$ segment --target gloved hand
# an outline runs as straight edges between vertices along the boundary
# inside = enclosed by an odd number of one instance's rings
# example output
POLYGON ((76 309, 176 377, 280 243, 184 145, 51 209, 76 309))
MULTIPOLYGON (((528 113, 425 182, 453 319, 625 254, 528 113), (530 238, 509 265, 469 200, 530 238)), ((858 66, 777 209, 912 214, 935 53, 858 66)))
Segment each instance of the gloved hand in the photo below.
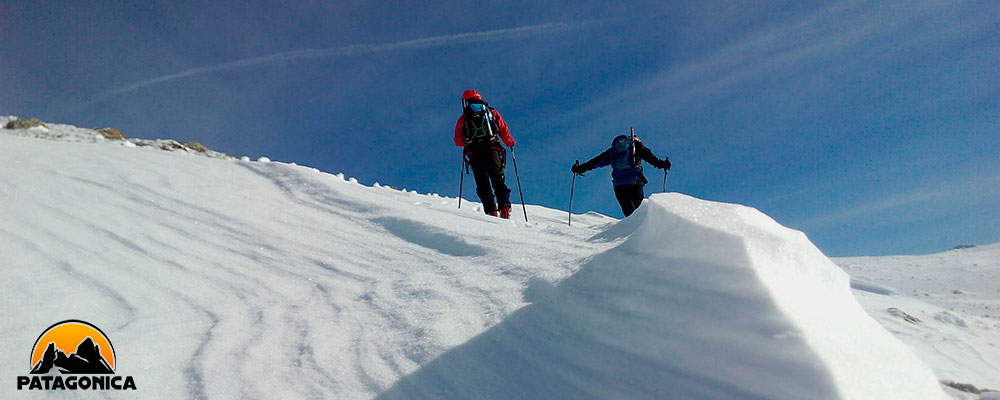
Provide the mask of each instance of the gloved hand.
POLYGON ((586 173, 586 171, 582 165, 578 164, 574 164, 571 168, 571 170, 574 174, 581 175, 581 177, 585 171, 586 173))
POLYGON ((660 166, 661 169, 669 170, 671 166, 671 164, 668 157, 663 157, 665 158, 661 161, 660 166))

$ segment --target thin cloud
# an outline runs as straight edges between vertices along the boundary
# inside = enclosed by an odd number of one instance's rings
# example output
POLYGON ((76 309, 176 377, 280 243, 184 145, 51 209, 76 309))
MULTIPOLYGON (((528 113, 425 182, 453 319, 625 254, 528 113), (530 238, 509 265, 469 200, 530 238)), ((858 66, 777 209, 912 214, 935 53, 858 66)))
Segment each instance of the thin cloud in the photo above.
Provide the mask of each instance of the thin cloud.
POLYGON ((766 77, 773 80, 802 73, 813 73, 824 64, 850 62, 853 52, 858 48, 900 32, 922 28, 909 38, 894 42, 899 48, 922 46, 980 29, 982 18, 975 15, 965 15, 978 21, 960 25, 940 26, 927 26, 927 21, 943 14, 968 13, 968 9, 952 2, 938 1, 913 4, 906 2, 895 2, 873 9, 869 1, 850 1, 838 3, 800 18, 766 27, 726 46, 697 58, 673 65, 648 79, 598 99, 576 110, 574 116, 606 112, 616 114, 621 112, 620 104, 628 104, 631 99, 643 99, 643 103, 627 107, 634 115, 644 115, 681 104, 724 98, 730 94, 732 88, 766 77))
POLYGON ((278 62, 309 59, 341 57, 381 53, 493 41, 520 39, 550 33, 585 29, 611 21, 609 19, 564 23, 551 23, 485 31, 436 36, 382 44, 363 44, 329 48, 297 50, 244 59, 191 69, 176 73, 149 79, 106 92, 80 105, 81 108, 150 86, 206 74, 243 68, 278 62))
POLYGON ((943 182, 935 185, 922 187, 913 191, 899 193, 891 196, 866 203, 860 204, 828 214, 818 216, 795 223, 789 224, 798 228, 812 228, 833 225, 840 225, 846 220, 861 218, 868 218, 874 215, 882 215, 919 204, 924 204, 937 201, 947 203, 953 206, 959 204, 972 204, 995 199, 998 194, 996 188, 1000 188, 1000 174, 990 176, 977 176, 958 182, 943 182))

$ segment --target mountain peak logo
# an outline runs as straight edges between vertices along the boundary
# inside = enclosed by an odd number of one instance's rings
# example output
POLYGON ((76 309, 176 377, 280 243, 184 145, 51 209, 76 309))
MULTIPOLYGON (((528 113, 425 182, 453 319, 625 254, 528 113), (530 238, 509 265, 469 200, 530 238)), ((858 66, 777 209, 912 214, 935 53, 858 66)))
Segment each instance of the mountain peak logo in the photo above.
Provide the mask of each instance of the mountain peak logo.
POLYGON ((23 390, 26 385, 29 390, 72 390, 83 389, 106 390, 135 390, 135 383, 131 376, 115 376, 116 356, 110 340, 99 328, 87 322, 79 320, 67 320, 52 325, 39 336, 32 349, 30 376, 18 376, 18 390, 23 390))
POLYGON ((94 326, 83 321, 73 320, 67 320, 53 325, 40 335, 36 342, 32 351, 32 365, 31 374, 46 374, 51 372, 53 368, 64 374, 113 374, 115 362, 114 349, 104 333, 94 326))

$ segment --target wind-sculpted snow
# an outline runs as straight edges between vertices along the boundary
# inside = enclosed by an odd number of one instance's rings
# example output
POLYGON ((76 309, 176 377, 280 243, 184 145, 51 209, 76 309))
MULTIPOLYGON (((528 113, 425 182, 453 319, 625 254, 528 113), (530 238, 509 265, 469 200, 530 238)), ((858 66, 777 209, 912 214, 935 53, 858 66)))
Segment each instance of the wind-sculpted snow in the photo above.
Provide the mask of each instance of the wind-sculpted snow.
POLYGON ((373 221, 384 228, 395 236, 413 243, 439 252, 443 254, 462 257, 486 256, 490 250, 480 246, 468 243, 460 237, 450 235, 443 230, 437 229, 403 218, 384 217, 373 219, 373 221))
POLYGON ((757 211, 746 207, 708 202, 675 194, 656 195, 627 220, 592 239, 592 243, 628 238, 618 246, 591 259, 579 271, 533 303, 467 343, 457 347, 398 382, 380 398, 616 398, 750 399, 853 398, 942 398, 944 394, 929 369, 861 310, 849 292, 848 278, 798 232, 787 230, 757 211))
MULTIPOLYGON (((566 212, 528 205, 531 224, 518 220, 519 205, 508 221, 483 215, 479 204, 445 197, 361 185, 350 179, 291 164, 227 160, 101 143, 67 143, 0 134, 0 346, 15 356, 0 357, 0 376, 12 378, 29 372, 28 350, 44 328, 64 319, 81 319, 101 327, 115 345, 117 374, 134 376, 140 398, 646 398, 934 398, 942 394, 928 369, 861 311, 849 292, 848 278, 816 250, 801 233, 786 230, 755 210, 676 195, 653 196, 631 217, 620 222, 594 213, 574 215, 572 228, 565 225, 566 212)), ((12 384, 0 384, 0 399, 20 395, 12 384)))
MULTIPOLYGON (((107 331, 119 356, 119 373, 133 375, 144 398, 365 398, 374 396, 402 376, 493 325, 523 305, 522 290, 530 279, 558 280, 572 273, 595 248, 583 240, 611 220, 602 216, 578 216, 581 226, 554 236, 550 225, 505 221, 483 215, 471 201, 456 209, 457 199, 363 186, 338 176, 288 164, 229 161, 100 143, 66 143, 0 135, 0 256, 0 290, 3 300, 0 345, 15 356, 0 358, 0 376, 14 377, 29 372, 29 348, 44 328, 62 319, 83 319, 107 331)), ((0 385, 0 398, 12 398, 14 385, 0 385)), ((553 210, 538 220, 560 220, 553 210)))

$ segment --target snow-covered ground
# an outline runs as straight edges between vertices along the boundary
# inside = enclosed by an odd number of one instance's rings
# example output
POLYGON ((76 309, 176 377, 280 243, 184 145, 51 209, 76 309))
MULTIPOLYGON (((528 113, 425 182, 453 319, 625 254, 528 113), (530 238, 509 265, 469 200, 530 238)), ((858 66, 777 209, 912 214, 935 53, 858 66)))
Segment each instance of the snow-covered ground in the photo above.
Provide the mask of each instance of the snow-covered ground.
MULTIPOLYGON (((603 398, 930 399, 947 397, 938 379, 997 388, 997 246, 945 253, 954 262, 945 274, 910 272, 905 263, 934 264, 928 257, 889 263, 881 259, 840 259, 841 270, 798 232, 783 227, 754 209, 675 194, 655 195, 632 216, 621 221, 594 213, 575 215, 569 228, 564 211, 528 205, 529 220, 502 220, 481 214, 477 203, 439 196, 359 184, 351 179, 291 164, 159 149, 96 137, 92 130, 52 124, 47 128, 0 132, 0 344, 7 351, 0 359, 0 399, 29 395, 16 390, 13 377, 29 373, 29 349, 45 327, 65 319, 83 319, 103 329, 115 346, 117 374, 134 376, 140 398, 603 398), (913 325, 897 317, 905 312, 921 320, 913 325), (981 279, 960 280, 976 272, 981 279)), ((975 398, 948 388, 953 398, 975 398)), ((111 392, 110 398, 136 394, 111 392)))
MULTIPOLYGON (((1000 244, 952 250, 943 253, 920 256, 867 257, 843 258, 833 260, 852 276, 852 285, 856 296, 863 307, 883 325, 911 347, 935 372, 941 380, 970 384, 979 388, 1000 389, 1000 244)), ((993 392, 994 398, 1000 398, 1000 394, 993 392)))

